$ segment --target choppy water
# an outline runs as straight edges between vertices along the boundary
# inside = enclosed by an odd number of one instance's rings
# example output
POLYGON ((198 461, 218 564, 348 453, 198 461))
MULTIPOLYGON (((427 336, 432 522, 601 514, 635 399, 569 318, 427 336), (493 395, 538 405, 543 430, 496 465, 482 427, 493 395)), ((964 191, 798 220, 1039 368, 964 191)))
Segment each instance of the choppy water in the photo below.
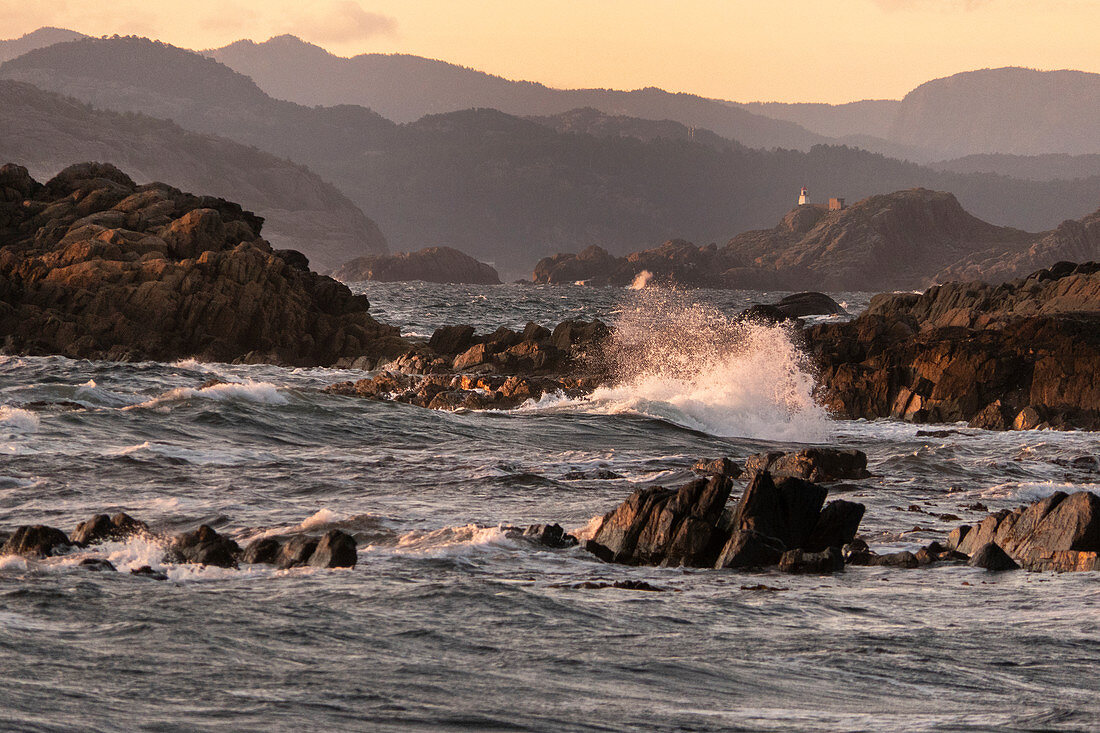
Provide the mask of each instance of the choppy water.
MULTIPOLYGON (((354 570, 198 569, 161 563, 162 547, 136 539, 44 561, 0 558, 0 727, 16 730, 295 730, 324 728, 514 730, 1096 730, 1100 714, 1100 588, 1098 574, 991 574, 963 567, 904 570, 856 567, 828 578, 608 566, 579 550, 542 550, 506 536, 499 525, 556 521, 573 530, 622 500, 639 484, 684 482, 696 458, 727 455, 739 460, 770 447, 815 442, 859 447, 868 453, 874 477, 839 496, 868 504, 862 534, 875 546, 916 549, 960 522, 980 518, 975 501, 995 511, 1063 489, 1099 489, 1100 473, 1072 459, 1099 454, 1093 433, 991 433, 963 428, 937 438, 900 423, 834 422, 802 402, 803 388, 790 363, 767 333, 741 354, 691 352, 692 378, 673 354, 694 348, 671 339, 679 325, 738 311, 760 294, 702 292, 681 295, 679 315, 668 323, 648 320, 664 351, 645 352, 670 368, 639 365, 636 378, 583 402, 550 398, 511 412, 446 413, 322 394, 319 387, 363 373, 192 363, 119 364, 47 358, 0 358, 0 529, 41 522, 68 529, 95 512, 124 510, 164 531, 183 531, 203 521, 244 541, 263 532, 340 526, 358 537, 360 563, 354 570), (148 563, 167 571, 169 583, 77 568, 87 555, 107 556, 123 571, 148 563), (581 581, 643 579, 667 592, 574 588, 581 581), (27 402, 65 400, 81 408, 26 407, 27 402), (200 388, 213 376, 236 384, 200 388), (600 468, 622 478, 595 479, 600 468)), ((616 289, 386 285, 363 285, 380 317, 421 335, 444 323, 469 322, 482 328, 597 316, 643 333, 644 295, 616 289)), ((843 293, 837 298, 861 308, 867 297, 843 293)))

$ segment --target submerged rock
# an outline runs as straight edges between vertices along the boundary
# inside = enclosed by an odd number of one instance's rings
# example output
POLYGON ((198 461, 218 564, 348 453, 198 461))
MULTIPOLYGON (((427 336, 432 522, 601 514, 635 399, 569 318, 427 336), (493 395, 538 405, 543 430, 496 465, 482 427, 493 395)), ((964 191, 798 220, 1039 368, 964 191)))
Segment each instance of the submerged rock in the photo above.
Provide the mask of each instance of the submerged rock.
POLYGON ((799 317, 814 315, 848 315, 842 306, 828 295, 818 292, 801 292, 784 297, 776 304, 777 308, 788 316, 799 317))

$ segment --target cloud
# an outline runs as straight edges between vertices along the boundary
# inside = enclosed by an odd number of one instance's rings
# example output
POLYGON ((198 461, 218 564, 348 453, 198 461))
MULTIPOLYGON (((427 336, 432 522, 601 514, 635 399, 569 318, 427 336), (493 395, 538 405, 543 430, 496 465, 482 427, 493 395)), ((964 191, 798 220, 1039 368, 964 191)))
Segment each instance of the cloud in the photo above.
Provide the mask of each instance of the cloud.
POLYGON ((355 0, 339 0, 322 4, 315 3, 307 5, 308 11, 302 14, 293 22, 288 25, 287 31, 313 41, 342 43, 366 40, 378 36, 394 36, 397 30, 397 22, 393 17, 364 10, 355 0))

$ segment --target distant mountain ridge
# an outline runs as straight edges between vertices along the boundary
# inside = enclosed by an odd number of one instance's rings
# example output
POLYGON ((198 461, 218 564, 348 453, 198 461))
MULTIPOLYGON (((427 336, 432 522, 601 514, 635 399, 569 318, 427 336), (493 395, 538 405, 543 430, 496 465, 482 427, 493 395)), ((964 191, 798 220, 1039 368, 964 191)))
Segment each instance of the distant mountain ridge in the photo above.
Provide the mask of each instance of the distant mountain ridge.
POLYGON ((472 108, 489 108, 520 116, 550 116, 589 106, 608 114, 652 120, 675 120, 683 124, 705 128, 750 147, 766 148, 785 147, 805 150, 814 144, 830 142, 827 137, 810 132, 792 123, 759 115, 711 99, 683 93, 672 93, 652 87, 630 91, 603 89, 554 89, 535 82, 515 81, 441 61, 400 54, 364 54, 349 58, 340 57, 294 36, 282 35, 261 43, 245 40, 203 53, 248 76, 271 96, 305 105, 359 104, 399 123, 415 121, 426 115, 454 112, 472 108))

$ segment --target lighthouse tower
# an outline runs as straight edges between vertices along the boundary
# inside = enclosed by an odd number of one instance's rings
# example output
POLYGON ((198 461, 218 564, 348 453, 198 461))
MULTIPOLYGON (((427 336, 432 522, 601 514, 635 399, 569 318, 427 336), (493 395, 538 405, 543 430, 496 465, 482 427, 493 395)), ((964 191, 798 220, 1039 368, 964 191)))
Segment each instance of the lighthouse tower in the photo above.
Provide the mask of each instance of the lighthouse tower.
POLYGON ((800 191, 800 193, 798 201, 798 205, 806 205, 808 202, 808 193, 807 189, 804 185, 800 191))

